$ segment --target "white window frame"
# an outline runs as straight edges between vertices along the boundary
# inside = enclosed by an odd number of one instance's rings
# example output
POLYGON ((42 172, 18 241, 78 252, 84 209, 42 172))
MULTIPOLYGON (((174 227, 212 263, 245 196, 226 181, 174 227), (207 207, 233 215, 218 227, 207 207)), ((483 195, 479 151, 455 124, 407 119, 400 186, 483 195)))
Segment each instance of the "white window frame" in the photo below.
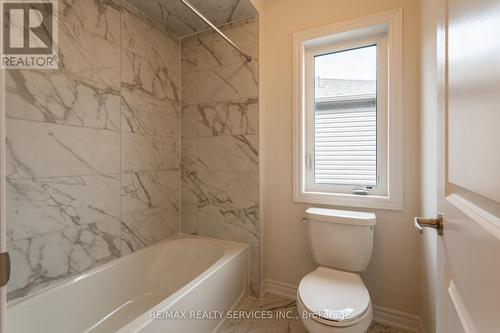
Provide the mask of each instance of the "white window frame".
POLYGON ((402 210, 403 181, 402 120, 402 9, 394 9, 386 12, 305 31, 294 34, 294 185, 294 201, 329 205, 402 210), (353 186, 314 184, 313 155, 313 122, 314 102, 313 93, 314 85, 313 60, 316 55, 377 44, 377 163, 378 187, 364 195, 352 194, 353 186))
POLYGON ((305 115, 304 120, 305 133, 304 134, 306 161, 306 166, 304 173, 305 188, 307 192, 326 193, 335 193, 352 194, 354 189, 360 186, 350 185, 320 184, 315 183, 314 178, 314 159, 315 161, 313 141, 315 104, 314 97, 314 86, 310 81, 315 78, 314 67, 314 58, 321 55, 349 50, 374 45, 377 47, 377 179, 378 185, 376 189, 367 190, 369 195, 387 195, 387 81, 387 65, 387 42, 386 33, 377 35, 335 43, 315 47, 307 48, 305 52, 305 67, 304 72, 305 78, 308 78, 309 84, 305 83, 304 90, 305 105, 304 108, 305 115))

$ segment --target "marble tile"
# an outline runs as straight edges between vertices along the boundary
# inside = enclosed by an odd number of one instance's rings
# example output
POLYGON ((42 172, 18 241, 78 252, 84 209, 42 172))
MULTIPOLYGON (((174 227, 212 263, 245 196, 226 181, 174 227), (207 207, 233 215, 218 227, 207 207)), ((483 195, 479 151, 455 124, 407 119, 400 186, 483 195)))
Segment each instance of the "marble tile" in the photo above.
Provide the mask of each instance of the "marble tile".
POLYGON ((155 172, 139 172, 122 174, 122 213, 127 214, 148 209, 167 207, 171 207, 176 211, 180 211, 179 194, 179 171, 157 171, 155 172))
POLYGON ((59 2, 59 17, 62 21, 58 24, 72 24, 78 28, 90 32, 115 44, 120 44, 120 7, 121 1, 115 0, 106 0, 102 1, 88 0, 66 0, 59 2))
POLYGON ((148 95, 134 93, 122 88, 121 110, 122 118, 122 130, 140 134, 147 134, 157 136, 161 136, 177 138, 179 135, 179 127, 180 117, 178 104, 170 101, 160 100, 153 98, 148 95))
POLYGON ((8 70, 6 76, 6 98, 5 105, 7 118, 28 120, 51 123, 97 128, 120 130, 120 91, 96 83, 90 84, 72 75, 58 71, 42 71, 8 70))
POLYGON ((168 100, 175 103, 180 103, 180 98, 179 85, 180 79, 179 75, 174 69, 174 67, 167 67, 159 62, 158 59, 148 59, 126 50, 122 50, 121 55, 121 73, 122 87, 134 92, 139 93, 146 94, 161 100, 168 100))
POLYGON ((107 175, 105 176, 88 176, 66 177, 23 179, 22 180, 8 179, 6 184, 7 230, 8 241, 30 238, 55 231, 62 230, 109 219, 111 217, 118 219, 120 215, 120 177, 116 175, 107 175))
POLYGON ((308 333, 298 316, 295 300, 292 300, 269 294, 267 294, 261 299, 249 297, 244 301, 239 310, 251 312, 262 311, 269 311, 272 315, 272 319, 258 320, 260 319, 236 320, 237 319, 230 320, 222 330, 223 333, 272 333, 288 332, 293 333, 308 333), (278 318, 278 313, 286 318, 278 318))
POLYGON ((179 41, 171 36, 168 32, 160 30, 160 28, 149 19, 132 8, 126 6, 122 8, 121 25, 121 47, 131 52, 148 59, 155 59, 159 61, 167 67, 178 74, 180 73, 179 64, 179 56, 180 48, 179 41))
POLYGON ((249 63, 239 63, 231 65, 221 66, 208 70, 203 70, 198 72, 198 86, 197 91, 198 103, 206 103, 222 101, 248 97, 255 97, 259 95, 258 82, 258 64, 256 60, 249 63))
POLYGON ((186 72, 182 69, 181 74, 182 100, 183 107, 188 106, 197 105, 199 100, 198 95, 198 86, 199 74, 197 71, 193 72, 186 72))
POLYGON ((203 136, 238 135, 259 134, 259 109, 258 98, 247 98, 233 101, 227 101, 198 105, 198 135, 203 136))
POLYGON ((192 105, 190 106, 186 106, 182 107, 181 120, 181 138, 190 138, 198 136, 198 105, 192 105))
MULTIPOLYGON (((246 62, 245 58, 223 39, 217 34, 211 33, 202 33, 196 36, 199 43, 197 61, 197 70, 211 69, 220 66, 246 62)), ((233 23, 226 26, 221 30, 231 39, 247 54, 254 59, 258 59, 259 55, 259 31, 258 20, 255 18, 249 18, 249 19, 233 23)))
POLYGON ((182 139, 181 150, 181 168, 185 170, 192 171, 197 170, 198 156, 198 138, 194 137, 195 138, 186 138, 182 139))
MULTIPOLYGON (((233 319, 228 322, 221 332, 226 333, 277 333, 281 332, 302 333, 308 333, 300 318, 296 306, 296 301, 271 294, 266 294, 260 299, 252 297, 248 297, 242 304, 239 310, 246 311, 250 313, 258 311, 268 311, 272 314, 272 318, 268 319, 233 319)), ((388 325, 373 322, 366 333, 410 333, 408 331, 392 327, 388 325)))
POLYGON ((181 172, 181 228, 183 233, 192 234, 198 234, 198 207, 197 190, 195 189, 196 183, 192 183, 190 177, 196 177, 196 174, 194 172, 182 169, 181 172))
POLYGON ((122 132, 121 148, 122 150, 122 172, 150 171, 165 170, 177 170, 179 167, 179 162, 178 139, 172 138, 134 134, 135 133, 122 132))
POLYGON ((122 228, 122 237, 123 241, 121 250, 122 256, 163 240, 179 232, 180 228, 179 210, 170 205, 170 207, 154 208, 123 215, 122 218, 126 227, 122 228))
POLYGON ((121 10, 122 0, 64 0, 60 5, 59 45, 60 69, 56 71, 8 71, 6 80, 7 130, 7 192, 8 246, 12 259, 12 278, 9 284, 9 299, 19 298, 164 239, 180 231, 180 141, 180 55, 179 42, 141 14, 121 10))
POLYGON ((98 37, 84 30, 72 25, 59 25, 59 69, 77 76, 82 80, 99 83, 117 89, 120 87, 120 51, 119 47, 103 38, 98 37))
POLYGON ((6 176, 11 179, 72 176, 102 174, 118 174, 120 170, 120 133, 116 131, 103 130, 68 126, 9 119, 6 122, 7 171, 6 176))
MULTIPOLYGON (((130 3, 156 21, 165 26, 177 36, 185 36, 192 33, 202 31, 207 29, 206 24, 202 21, 179 1, 163 0, 150 1, 136 0, 129 0, 130 3)), ((212 22, 218 26, 229 22, 256 15, 257 12, 249 0, 219 0, 215 1, 197 0, 192 0, 191 3, 201 12, 209 18, 212 22)))
POLYGON ((375 322, 372 322, 371 325, 368 330, 367 333, 411 333, 411 331, 409 331, 402 329, 394 327, 392 327, 388 325, 375 322))
POLYGON ((27 239, 12 241, 7 244, 11 259, 12 277, 8 286, 8 299, 21 297, 52 284, 117 258, 120 256, 121 226, 119 222, 112 220, 96 223, 35 236, 27 239))
POLYGON ((250 282, 249 286, 250 290, 250 295, 254 296, 258 296, 260 293, 260 286, 261 288, 260 279, 260 246, 251 246, 250 251, 250 282))
POLYGON ((255 135, 244 136, 239 136, 202 137, 198 138, 198 153, 197 170, 224 171, 244 171, 242 172, 258 171, 259 155, 259 137, 255 135))
MULTIPOLYGON (((259 264, 259 183, 258 179, 259 143, 258 62, 247 63, 213 32, 205 32, 182 39, 181 62, 182 111, 181 116, 181 196, 182 208, 181 215, 183 232, 249 243, 252 247, 250 288, 253 294, 258 295, 260 283, 259 264)), ((246 48, 256 57, 258 56, 258 23, 254 18, 222 27, 225 32, 246 48)))
POLYGON ((153 27, 144 20, 144 18, 140 17, 137 12, 130 8, 123 7, 121 10, 121 47, 127 50, 143 57, 147 57, 147 50, 151 43, 153 27))
POLYGON ((259 204, 258 173, 226 172, 182 172, 182 179, 185 195, 194 195, 198 206, 197 211, 197 220, 195 221, 196 229, 188 232, 206 236, 248 243, 257 247, 259 243, 259 204))
POLYGON ((198 57, 199 53, 198 49, 200 46, 197 36, 199 35, 194 35, 194 36, 186 38, 181 39, 181 70, 183 74, 188 74, 186 73, 194 72, 198 70, 198 57))

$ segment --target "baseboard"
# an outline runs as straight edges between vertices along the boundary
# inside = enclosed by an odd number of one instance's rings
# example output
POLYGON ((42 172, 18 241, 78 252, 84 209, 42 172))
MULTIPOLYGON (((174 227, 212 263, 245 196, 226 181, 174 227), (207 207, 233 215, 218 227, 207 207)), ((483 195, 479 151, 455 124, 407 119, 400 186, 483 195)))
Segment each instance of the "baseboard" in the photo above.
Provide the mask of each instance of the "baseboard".
MULTIPOLYGON (((418 316, 380 306, 374 305, 373 308, 373 320, 378 323, 388 325, 396 328, 400 328, 410 332, 421 333, 425 333, 423 327, 421 320, 418 316)), ((298 286, 291 284, 268 279, 265 279, 262 284, 261 291, 261 297, 268 293, 292 299, 296 299, 296 294, 298 286)))
POLYGON ((298 286, 291 284, 286 283, 268 279, 265 279, 262 284, 261 289, 261 297, 268 293, 280 296, 291 299, 296 299, 296 293, 298 286))
POLYGON ((400 311, 380 306, 374 305, 373 308, 373 316, 375 322, 388 325, 392 327, 403 329, 411 332, 420 333, 425 333, 422 323, 419 316, 414 315, 410 314, 400 311))

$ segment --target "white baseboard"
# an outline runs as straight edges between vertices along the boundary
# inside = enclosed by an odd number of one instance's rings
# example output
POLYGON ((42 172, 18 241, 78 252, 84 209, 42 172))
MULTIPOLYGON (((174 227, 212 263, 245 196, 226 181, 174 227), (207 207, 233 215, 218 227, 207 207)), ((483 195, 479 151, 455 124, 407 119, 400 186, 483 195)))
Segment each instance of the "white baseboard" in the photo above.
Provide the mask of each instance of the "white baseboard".
MULTIPOLYGON (((420 333, 425 333, 419 316, 414 315, 380 306, 374 305, 373 308, 373 320, 378 323, 388 325, 396 328, 400 328, 411 332, 420 333)), ((292 299, 296 299, 296 294, 298 286, 291 284, 277 281, 269 279, 265 279, 262 284, 261 289, 261 297, 268 293, 292 299)))
POLYGON ((298 286, 291 284, 286 283, 268 279, 265 279, 262 284, 261 289, 261 295, 263 296, 268 293, 292 299, 296 299, 296 294, 298 286))
POLYGON ((392 327, 403 329, 411 332, 420 333, 425 333, 419 316, 414 315, 410 314, 400 311, 380 306, 374 305, 373 308, 373 317, 375 322, 388 325, 392 327))

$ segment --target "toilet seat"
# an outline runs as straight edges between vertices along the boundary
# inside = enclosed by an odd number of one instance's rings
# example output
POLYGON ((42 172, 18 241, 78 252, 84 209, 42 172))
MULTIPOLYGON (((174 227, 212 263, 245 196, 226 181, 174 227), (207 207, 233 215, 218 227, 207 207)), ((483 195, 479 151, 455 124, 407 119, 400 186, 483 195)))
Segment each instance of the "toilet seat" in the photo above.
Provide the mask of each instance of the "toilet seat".
POLYGON ((346 272, 324 267, 319 268, 305 276, 301 281, 297 292, 299 301, 307 313, 306 315, 315 321, 325 325, 342 327, 355 325, 361 321, 366 320, 365 315, 371 306, 369 294, 359 275, 354 273, 346 272))

